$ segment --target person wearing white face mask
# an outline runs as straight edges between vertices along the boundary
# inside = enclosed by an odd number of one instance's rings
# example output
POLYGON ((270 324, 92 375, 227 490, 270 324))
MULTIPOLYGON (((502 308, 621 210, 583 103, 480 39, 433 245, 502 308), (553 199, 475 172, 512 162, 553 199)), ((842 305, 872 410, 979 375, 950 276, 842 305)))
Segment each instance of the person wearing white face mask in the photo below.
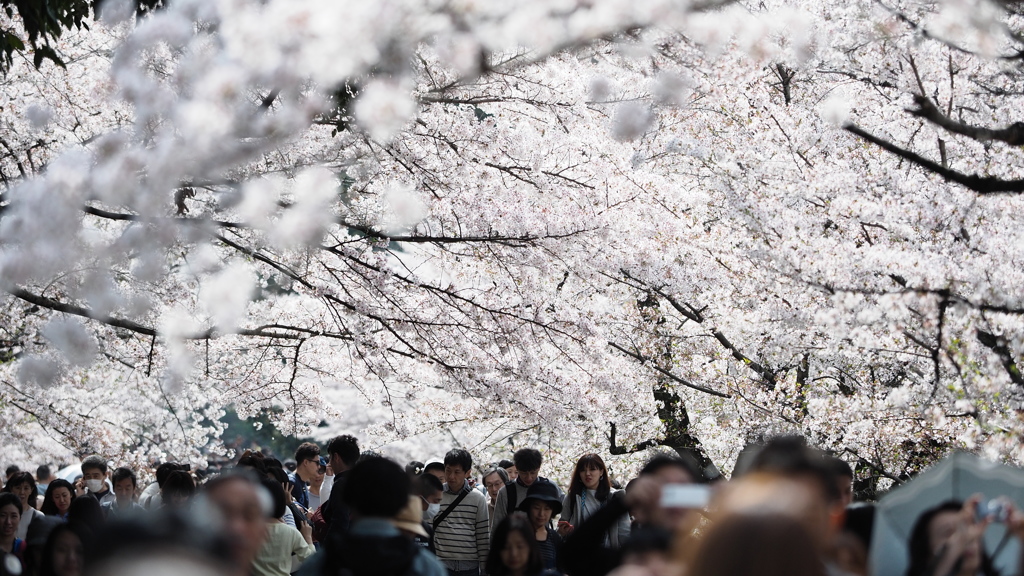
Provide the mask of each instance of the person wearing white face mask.
POLYGON ((443 484, 434 476, 430 474, 422 474, 416 478, 415 485, 417 493, 420 497, 422 502, 423 518, 424 522, 429 526, 435 517, 440 511, 440 505, 443 489, 443 484))
POLYGON ((101 505, 116 502, 116 496, 107 484, 107 465, 103 458, 97 455, 93 455, 83 460, 81 467, 83 476, 76 483, 76 491, 80 496, 89 495, 96 498, 101 505))

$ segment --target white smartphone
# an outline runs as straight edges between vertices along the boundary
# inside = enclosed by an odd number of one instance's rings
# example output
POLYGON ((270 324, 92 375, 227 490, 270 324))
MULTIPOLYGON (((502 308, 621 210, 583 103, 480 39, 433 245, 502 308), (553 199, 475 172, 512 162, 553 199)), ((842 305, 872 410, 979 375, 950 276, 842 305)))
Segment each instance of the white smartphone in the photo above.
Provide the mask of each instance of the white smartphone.
POLYGON ((692 484, 668 484, 662 487, 662 491, 660 503, 661 508, 682 508, 699 509, 706 508, 710 500, 710 487, 706 485, 692 484))

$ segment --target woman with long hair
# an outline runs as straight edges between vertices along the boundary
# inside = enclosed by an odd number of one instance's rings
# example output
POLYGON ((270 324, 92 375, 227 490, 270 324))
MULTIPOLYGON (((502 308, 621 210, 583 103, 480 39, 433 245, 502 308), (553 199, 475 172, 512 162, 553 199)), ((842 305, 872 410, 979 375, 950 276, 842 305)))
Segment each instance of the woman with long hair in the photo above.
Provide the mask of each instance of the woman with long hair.
POLYGON ((74 488, 72 484, 66 480, 60 479, 55 479, 50 482, 47 488, 40 510, 44 515, 53 516, 66 520, 72 502, 76 498, 74 488))
POLYGON ((81 576, 84 568, 84 552, 90 542, 91 533, 85 526, 75 523, 56 526, 48 537, 42 555, 42 561, 39 572, 39 576, 81 576))
POLYGON ((485 566, 488 576, 537 576, 545 573, 543 558, 535 537, 535 531, 524 513, 516 512, 501 521, 495 529, 485 566))
POLYGON ((194 480, 189 472, 182 470, 177 470, 170 473, 161 488, 161 500, 163 508, 176 509, 183 509, 189 504, 196 491, 196 485, 194 480))
MULTIPOLYGON (((563 514, 559 532, 563 536, 567 535, 572 529, 584 522, 609 502, 616 490, 612 488, 607 468, 602 458, 595 453, 587 453, 579 459, 574 469, 569 488, 562 505, 563 514)), ((617 548, 628 538, 630 531, 629 515, 623 515, 619 522, 607 531, 604 545, 611 548, 617 548)))
POLYGON ((916 521, 909 540, 910 563, 907 572, 907 576, 975 576, 979 574, 986 576, 999 576, 998 572, 983 547, 983 535, 989 521, 975 519, 976 498, 971 498, 966 502, 948 501, 923 512, 916 521))
POLYGON ((312 541, 312 530, 310 524, 302 523, 299 529, 285 524, 281 518, 285 512, 287 503, 285 491, 278 481, 271 479, 265 479, 261 482, 270 494, 273 502, 272 517, 267 521, 266 538, 252 566, 252 573, 256 576, 287 576, 292 572, 297 571, 302 562, 315 552, 312 541), (293 556, 298 561, 293 564, 293 556))
POLYGON ((29 472, 18 472, 11 476, 2 491, 12 493, 19 497, 22 507, 21 519, 17 531, 17 538, 24 540, 27 536, 28 528, 34 518, 45 516, 35 508, 38 495, 35 481, 29 472))

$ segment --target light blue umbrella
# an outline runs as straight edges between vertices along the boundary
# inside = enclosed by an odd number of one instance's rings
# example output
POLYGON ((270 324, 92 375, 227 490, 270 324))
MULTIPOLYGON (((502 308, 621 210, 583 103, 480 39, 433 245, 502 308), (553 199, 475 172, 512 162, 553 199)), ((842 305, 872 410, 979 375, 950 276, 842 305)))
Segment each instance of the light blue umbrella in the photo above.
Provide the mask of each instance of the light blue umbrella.
MULTIPOLYGON (((881 499, 876 509, 870 552, 871 572, 873 576, 904 576, 909 563, 908 543, 913 526, 921 513, 937 505, 952 500, 962 501, 977 493, 983 494, 982 503, 1000 496, 1007 496, 1019 510, 1024 502, 1024 470, 984 460, 970 454, 960 452, 952 455, 928 469, 904 485, 893 490, 881 499)), ((994 559, 996 566, 1002 574, 1015 574, 1020 553, 1019 544, 1015 538, 1010 537, 994 559)), ((985 532, 985 549, 991 555, 1006 535, 1005 525, 993 522, 985 532)))

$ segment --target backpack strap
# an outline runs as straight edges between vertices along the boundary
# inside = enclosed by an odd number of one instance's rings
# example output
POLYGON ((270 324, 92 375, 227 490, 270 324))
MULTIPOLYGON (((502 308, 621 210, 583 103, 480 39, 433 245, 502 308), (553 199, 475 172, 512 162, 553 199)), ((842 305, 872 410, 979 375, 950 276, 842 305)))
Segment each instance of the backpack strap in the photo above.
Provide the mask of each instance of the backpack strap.
POLYGON ((517 487, 515 481, 511 481, 505 484, 507 497, 506 516, 511 516, 514 512, 517 506, 517 487))
POLYGON ((432 526, 435 531, 440 524, 469 494, 469 488, 464 486, 463 490, 459 494, 457 498, 447 507, 435 517, 432 523, 432 526))

